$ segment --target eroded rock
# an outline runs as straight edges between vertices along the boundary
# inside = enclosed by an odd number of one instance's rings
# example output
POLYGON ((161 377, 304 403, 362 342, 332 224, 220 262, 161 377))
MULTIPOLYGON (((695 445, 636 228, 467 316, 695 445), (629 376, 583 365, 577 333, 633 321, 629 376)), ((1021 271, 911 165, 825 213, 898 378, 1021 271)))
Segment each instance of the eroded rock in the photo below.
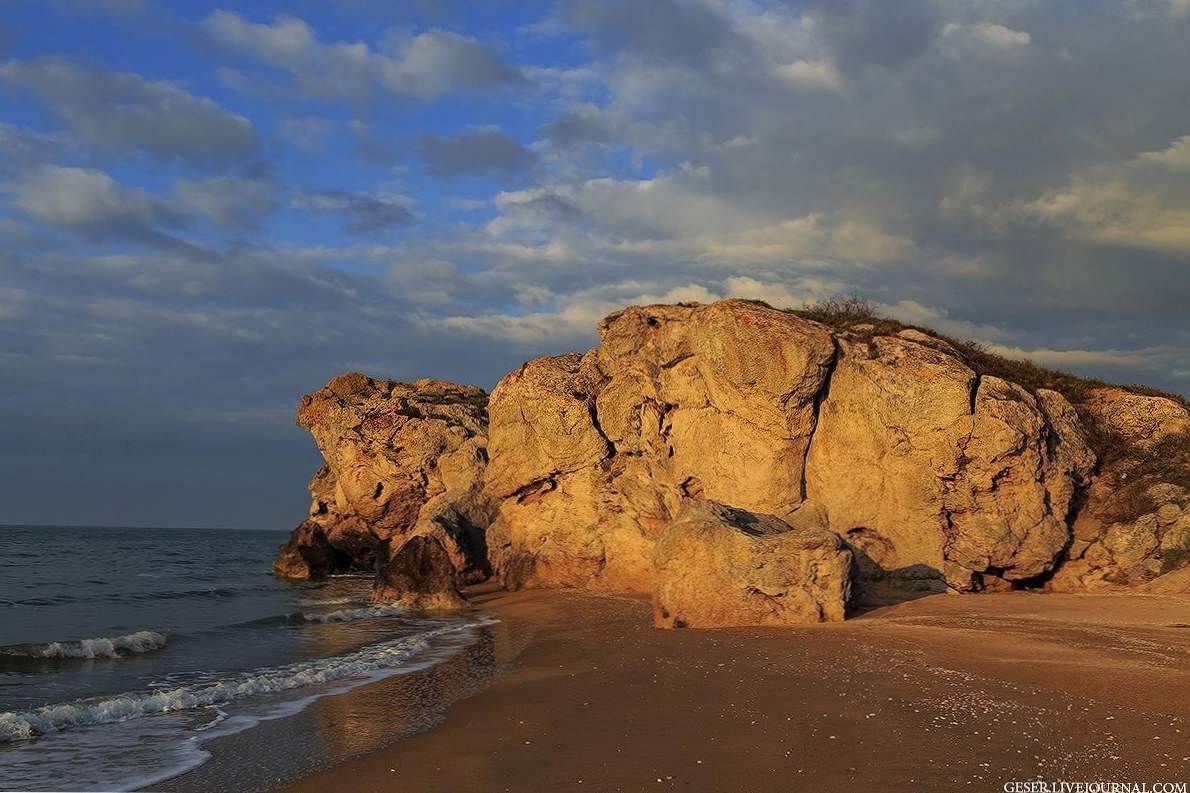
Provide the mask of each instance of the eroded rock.
POLYGON ((397 605, 411 610, 436 611, 466 608, 467 602, 459 590, 458 574, 450 555, 440 541, 433 536, 418 535, 404 542, 378 564, 372 595, 372 603, 397 605))
POLYGON ((841 540, 823 526, 804 525, 796 528, 772 515, 759 514, 708 501, 685 500, 674 521, 661 533, 655 548, 656 581, 653 596, 654 623, 661 628, 704 628, 761 625, 788 625, 844 620, 849 594, 852 555, 841 540))
POLYGON ((309 515, 285 546, 275 568, 280 576, 302 578, 349 570, 372 570, 383 544, 419 535, 436 537, 466 581, 482 580, 490 573, 484 534, 493 506, 483 490, 483 470, 486 463, 487 395, 479 388, 423 379, 413 384, 376 380, 354 372, 336 378, 320 391, 302 397, 297 424, 311 432, 326 462, 310 483, 312 503, 309 515))

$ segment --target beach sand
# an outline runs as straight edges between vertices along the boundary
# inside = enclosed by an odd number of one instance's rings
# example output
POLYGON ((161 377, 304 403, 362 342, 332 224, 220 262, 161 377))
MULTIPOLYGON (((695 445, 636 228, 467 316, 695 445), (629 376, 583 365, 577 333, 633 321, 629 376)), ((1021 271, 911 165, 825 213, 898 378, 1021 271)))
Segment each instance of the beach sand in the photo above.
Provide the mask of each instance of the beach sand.
MULTIPOLYGON (((939 595, 869 612, 845 623, 784 629, 658 630, 652 627, 648 601, 563 591, 487 592, 476 594, 474 602, 516 628, 503 673, 448 708, 440 724, 282 787, 292 793, 323 791, 744 791, 1001 791, 1007 782, 1032 780, 1157 782, 1190 780, 1190 597, 1042 594, 1020 592, 959 597, 939 595)), ((362 723, 342 705, 337 723, 346 734, 362 723)))

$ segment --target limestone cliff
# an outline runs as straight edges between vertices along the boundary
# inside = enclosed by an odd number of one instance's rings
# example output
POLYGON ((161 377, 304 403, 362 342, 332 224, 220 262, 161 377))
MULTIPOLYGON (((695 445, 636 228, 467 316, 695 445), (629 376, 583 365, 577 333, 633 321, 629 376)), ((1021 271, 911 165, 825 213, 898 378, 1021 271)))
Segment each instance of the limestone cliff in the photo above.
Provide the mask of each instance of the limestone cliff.
POLYGON ((1185 587, 1183 564, 1190 552, 1190 412, 1175 398, 1096 384, 990 356, 976 347, 878 318, 780 311, 753 301, 728 300, 713 304, 631 307, 600 323, 601 344, 586 353, 534 359, 503 378, 487 400, 480 389, 425 380, 410 386, 346 374, 302 401, 298 423, 312 432, 327 463, 310 484, 315 505, 278 560, 279 574, 305 576, 393 561, 394 570, 431 569, 445 581, 434 547, 399 550, 413 536, 430 535, 442 545, 464 584, 495 572, 507 588, 567 586, 654 594, 659 624, 749 624, 842 618, 848 604, 885 602, 928 592, 1040 586, 1064 590, 1185 587), (725 592, 718 604, 707 587, 725 592))

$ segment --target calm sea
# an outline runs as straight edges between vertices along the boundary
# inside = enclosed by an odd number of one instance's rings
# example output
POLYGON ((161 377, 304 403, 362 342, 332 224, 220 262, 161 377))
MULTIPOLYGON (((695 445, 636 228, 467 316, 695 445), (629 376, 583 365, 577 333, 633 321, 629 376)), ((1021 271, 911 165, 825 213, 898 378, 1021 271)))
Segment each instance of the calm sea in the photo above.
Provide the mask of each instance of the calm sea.
POLYGON ((212 739, 250 730, 261 722, 294 715, 313 701, 447 658, 469 644, 485 619, 475 616, 412 616, 390 607, 369 607, 367 578, 347 577, 308 583, 287 583, 273 579, 269 565, 285 533, 270 531, 32 527, 0 527, 0 790, 128 790, 152 784, 200 766, 209 756, 203 745, 212 739))

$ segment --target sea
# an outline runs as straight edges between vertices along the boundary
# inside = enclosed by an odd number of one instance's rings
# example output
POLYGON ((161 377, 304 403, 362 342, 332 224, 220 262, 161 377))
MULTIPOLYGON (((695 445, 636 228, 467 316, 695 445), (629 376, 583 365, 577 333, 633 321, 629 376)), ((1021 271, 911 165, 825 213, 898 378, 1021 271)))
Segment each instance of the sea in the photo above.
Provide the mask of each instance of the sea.
MULTIPOLYGON (((108 791, 141 789, 185 778, 220 753, 212 748, 262 730, 260 725, 297 717, 316 703, 440 664, 490 639, 494 619, 478 611, 457 615, 414 615, 390 606, 370 606, 368 577, 338 577, 316 582, 283 582, 271 576, 271 562, 286 535, 282 531, 23 526, 0 528, 0 790, 108 791)), ((268 788, 269 781, 283 781, 275 769, 249 784, 248 768, 226 771, 228 789, 268 788)), ((368 750, 392 737, 382 731, 368 740, 351 742, 352 750, 368 750)), ((342 759, 316 746, 302 751, 303 758, 342 759)), ((334 731, 345 710, 327 718, 334 731)), ((400 698, 402 689, 388 688, 386 698, 400 698)), ((212 791, 224 785, 206 780, 201 787, 212 791)))

